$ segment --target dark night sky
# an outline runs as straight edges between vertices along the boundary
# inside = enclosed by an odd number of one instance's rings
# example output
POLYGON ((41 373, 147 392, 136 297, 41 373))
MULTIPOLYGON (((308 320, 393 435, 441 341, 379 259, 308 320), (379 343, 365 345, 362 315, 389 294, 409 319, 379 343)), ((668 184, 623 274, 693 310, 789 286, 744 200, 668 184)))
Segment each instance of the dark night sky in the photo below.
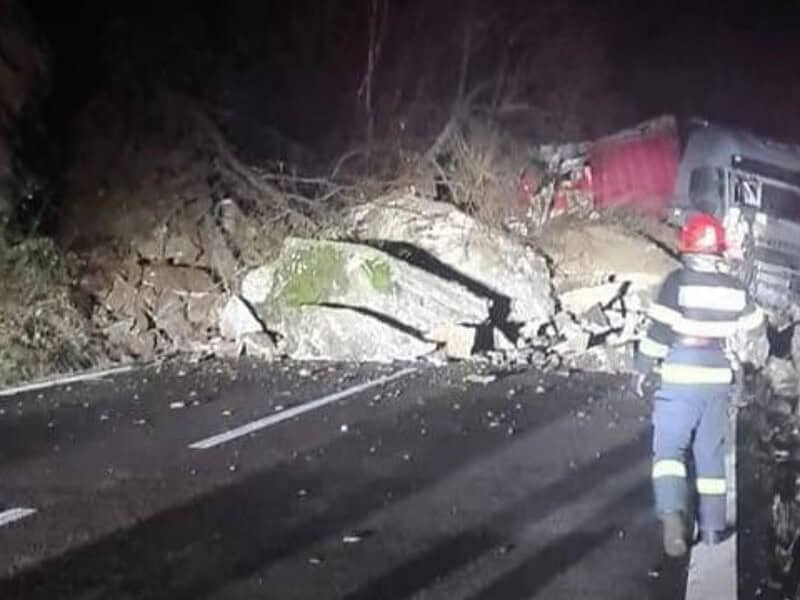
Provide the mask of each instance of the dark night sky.
MULTIPOLYGON (((262 113, 257 116, 311 143, 316 134, 347 124, 363 67, 369 1, 302 0, 297 2, 194 1, 148 2, 86 0, 63 4, 31 0, 37 22, 51 46, 55 60, 55 96, 50 108, 55 120, 66 122, 95 92, 110 87, 142 91, 161 83, 233 105, 234 110, 262 113)), ((742 123, 774 135, 800 135, 800 119, 789 113, 800 103, 796 59, 800 54, 800 13, 795 2, 639 2, 620 0, 602 3, 570 2, 571 8, 555 17, 541 7, 566 3, 513 1, 474 4, 478 22, 487 24, 488 41, 474 61, 473 79, 477 82, 491 76, 498 69, 500 46, 527 17, 534 24, 518 44, 521 52, 546 45, 549 27, 575 40, 577 61, 597 71, 592 50, 580 44, 587 28, 600 33, 593 43, 606 57, 602 81, 624 102, 627 108, 599 129, 665 112, 696 114, 742 123)), ((441 87, 430 92, 446 104, 450 76, 455 70, 467 3, 421 0, 391 0, 381 84, 388 95, 393 88, 409 89, 413 84, 401 67, 409 65, 440 74, 441 87)), ((548 65, 557 74, 560 65, 548 65)))

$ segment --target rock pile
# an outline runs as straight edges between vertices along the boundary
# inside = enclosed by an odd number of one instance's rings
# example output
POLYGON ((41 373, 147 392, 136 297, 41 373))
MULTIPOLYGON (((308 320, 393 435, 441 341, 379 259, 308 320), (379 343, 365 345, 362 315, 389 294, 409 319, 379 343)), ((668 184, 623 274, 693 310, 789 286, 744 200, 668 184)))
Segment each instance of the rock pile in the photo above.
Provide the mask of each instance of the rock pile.
POLYGON ((141 359, 172 352, 236 354, 246 351, 262 357, 273 358, 273 346, 262 325, 235 293, 243 271, 239 247, 252 247, 251 241, 258 235, 250 222, 229 202, 223 205, 228 218, 221 225, 210 204, 197 202, 186 205, 163 226, 155 229, 151 235, 136 237, 128 249, 112 257, 104 248, 100 255, 89 259, 89 268, 81 283, 82 289, 97 300, 98 306, 95 317, 114 346, 125 356, 141 359))
POLYGON ((345 211, 336 235, 326 240, 287 237, 275 257, 257 262, 242 260, 242 252, 258 238, 258 231, 232 204, 226 207, 228 219, 211 218, 209 206, 191 205, 150 236, 135 240, 133 251, 118 261, 111 279, 84 282, 101 304, 107 336, 128 355, 143 358, 172 351, 234 355, 245 353, 267 359, 282 356, 305 360, 377 361, 487 358, 499 365, 571 366, 578 368, 621 370, 629 366, 630 348, 655 283, 676 264, 653 243, 593 224, 586 231, 568 230, 558 245, 543 243, 544 253, 514 235, 490 228, 452 206, 410 194, 397 194, 345 211), (595 277, 563 267, 584 262, 595 277), (620 260, 630 253, 648 260, 620 260), (583 249, 575 249, 576 240, 588 240, 583 249), (603 247, 621 242, 623 249, 603 247), (576 260, 572 254, 591 253, 576 260))

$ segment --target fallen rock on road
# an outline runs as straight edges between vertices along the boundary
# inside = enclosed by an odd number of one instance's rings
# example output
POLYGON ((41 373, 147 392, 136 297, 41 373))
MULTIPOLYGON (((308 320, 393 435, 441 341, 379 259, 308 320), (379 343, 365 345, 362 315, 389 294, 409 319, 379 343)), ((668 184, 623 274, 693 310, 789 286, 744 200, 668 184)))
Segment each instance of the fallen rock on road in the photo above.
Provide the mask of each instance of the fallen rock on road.
POLYGON ((454 356, 465 359, 473 347, 476 328, 490 318, 490 301, 474 294, 461 284, 442 278, 372 247, 355 243, 288 238, 277 260, 251 272, 244 279, 241 292, 266 327, 282 336, 288 356, 293 358, 362 361, 410 360, 432 352, 439 345, 451 348, 454 356))
POLYGON ((458 280, 482 294, 493 298, 497 309, 506 313, 504 317, 510 322, 544 324, 550 320, 556 309, 549 269, 545 258, 536 251, 510 235, 481 223, 449 204, 405 194, 378 200, 353 209, 346 218, 350 235, 358 240, 382 244, 393 249, 393 253, 407 253, 411 259, 428 265, 429 270, 439 272, 442 277, 458 280))
POLYGON ((323 306, 302 306, 298 307, 286 307, 277 319, 269 321, 269 326, 280 332, 283 351, 288 356, 297 360, 319 360, 377 362, 411 361, 436 351, 436 344, 406 332, 381 320, 368 316, 349 308, 334 308, 323 306))
POLYGON ((230 340, 239 341, 249 334, 262 333, 264 328, 251 309, 241 298, 234 296, 229 299, 221 313, 219 324, 220 334, 225 338, 230 340))

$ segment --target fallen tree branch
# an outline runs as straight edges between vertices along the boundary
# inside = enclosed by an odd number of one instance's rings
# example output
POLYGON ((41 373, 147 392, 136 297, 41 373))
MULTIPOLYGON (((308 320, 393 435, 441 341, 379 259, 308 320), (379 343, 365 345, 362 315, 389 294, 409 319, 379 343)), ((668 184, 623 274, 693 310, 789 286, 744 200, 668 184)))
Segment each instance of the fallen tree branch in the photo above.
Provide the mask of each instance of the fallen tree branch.
POLYGON ((339 172, 346 162, 352 159, 367 153, 367 148, 355 148, 346 152, 338 159, 333 168, 331 172, 331 178, 337 177, 339 172))
POLYGON ((471 111, 471 108, 478 96, 490 87, 490 82, 484 82, 477 85, 459 102, 454 107, 452 113, 445 126, 436 139, 431 147, 425 152, 424 156, 427 161, 433 160, 439 155, 449 142, 454 133, 460 129, 461 123, 471 111))

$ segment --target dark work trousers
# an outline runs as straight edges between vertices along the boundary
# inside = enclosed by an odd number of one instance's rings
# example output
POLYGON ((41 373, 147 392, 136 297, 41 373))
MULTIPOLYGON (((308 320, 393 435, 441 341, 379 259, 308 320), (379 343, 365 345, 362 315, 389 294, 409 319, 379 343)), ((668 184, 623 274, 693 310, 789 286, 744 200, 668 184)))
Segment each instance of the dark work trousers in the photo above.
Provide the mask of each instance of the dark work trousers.
POLYGON ((713 385, 677 386, 673 385, 656 393, 653 417, 654 432, 653 451, 653 481, 657 514, 662 517, 665 513, 680 512, 686 514, 689 508, 689 488, 686 460, 690 448, 693 454, 696 477, 695 483, 699 498, 698 522, 702 530, 723 531, 726 525, 725 437, 727 429, 730 385, 713 385))

